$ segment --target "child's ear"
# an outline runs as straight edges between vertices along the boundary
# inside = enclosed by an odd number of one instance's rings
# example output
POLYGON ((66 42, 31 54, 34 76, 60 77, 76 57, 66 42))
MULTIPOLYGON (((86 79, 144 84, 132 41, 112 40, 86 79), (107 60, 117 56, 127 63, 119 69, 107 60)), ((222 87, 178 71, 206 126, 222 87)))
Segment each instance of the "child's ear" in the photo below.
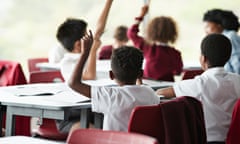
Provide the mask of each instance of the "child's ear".
POLYGON ((109 72, 109 76, 111 80, 114 80, 115 77, 111 69, 109 72))
POLYGON ((76 40, 74 44, 73 51, 71 52, 77 53, 81 53, 81 42, 82 41, 78 40, 77 41, 76 40))
POLYGON ((206 56, 201 55, 200 58, 200 63, 203 70, 206 70, 208 66, 208 62, 206 56))

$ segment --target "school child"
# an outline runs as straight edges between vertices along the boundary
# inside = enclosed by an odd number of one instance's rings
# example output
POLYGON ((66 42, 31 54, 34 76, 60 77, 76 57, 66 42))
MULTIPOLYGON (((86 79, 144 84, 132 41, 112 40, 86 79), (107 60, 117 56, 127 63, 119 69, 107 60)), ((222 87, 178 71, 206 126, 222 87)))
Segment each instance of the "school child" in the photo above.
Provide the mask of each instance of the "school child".
MULTIPOLYGON (((82 76, 83 68, 88 56, 91 46, 92 42, 92 38, 91 33, 82 38, 83 48, 82 55, 69 82, 69 86, 74 90, 87 97, 91 98, 92 107, 92 111, 102 113, 104 114, 103 130, 112 130, 127 131, 130 114, 134 107, 141 105, 146 105, 159 104, 160 100, 151 88, 143 85, 136 85, 137 79, 142 79, 142 70, 143 56, 141 51, 133 47, 124 46, 114 50, 111 59, 111 65, 110 78, 115 80, 118 86, 114 87, 100 86, 91 86, 83 83, 79 80, 82 76)), ((73 126, 71 131, 79 127, 79 123, 77 123, 73 126)))
MULTIPOLYGON (((78 61, 78 60, 82 55, 82 53, 81 38, 85 35, 86 31, 86 26, 87 28, 86 22, 83 22, 83 20, 74 20, 76 19, 68 21, 62 25, 62 29, 60 25, 59 31, 58 38, 64 47, 68 48, 70 52, 69 53, 64 55, 64 58, 60 61, 61 67, 61 72, 66 82, 67 83, 78 61)), ((104 31, 108 16, 113 0, 106 0, 104 7, 99 17, 96 25, 96 29, 94 35, 94 39, 90 53, 87 62, 86 66, 84 68, 83 73, 79 80, 92 80, 96 78, 96 56, 97 51, 101 44, 101 37, 104 31)), ((75 122, 79 121, 80 115, 80 111, 74 110, 72 110, 69 115, 71 115, 70 116, 69 120, 57 120, 57 127, 60 132, 64 133, 68 133, 70 129, 75 122)))
POLYGON ((201 51, 200 62, 204 73, 199 76, 197 76, 193 79, 185 80, 175 83, 173 87, 162 89, 157 90, 157 94, 167 97, 191 96, 197 98, 202 102, 206 126, 207 140, 209 144, 224 144, 225 142, 227 133, 229 128, 233 107, 236 101, 240 96, 240 88, 239 90, 240 82, 240 76, 236 74, 228 72, 224 70, 224 66, 230 57, 231 53, 231 43, 229 39, 223 35, 219 34, 210 34, 202 40, 201 47, 201 51))
POLYGON ((236 73, 240 74, 240 37, 238 34, 238 32, 240 25, 238 18, 232 11, 219 9, 213 9, 204 13, 203 19, 205 27, 205 30, 206 34, 215 33, 220 33, 224 35, 229 38, 232 44, 232 51, 231 56, 228 62, 224 66, 227 71, 236 73))
POLYGON ((113 35, 114 39, 114 40, 113 44, 107 45, 102 46, 100 50, 98 55, 98 59, 103 60, 112 58, 111 57, 112 51, 117 48, 123 46, 127 44, 128 40, 127 33, 127 29, 129 29, 125 26, 121 25, 119 26, 115 29, 114 36, 113 35))
POLYGON ((157 80, 174 81, 174 75, 178 75, 182 72, 183 64, 180 51, 176 50, 174 47, 170 46, 170 43, 174 43, 176 41, 178 34, 177 27, 175 22, 172 18, 164 16, 154 17, 150 22, 147 27, 146 38, 141 37, 138 33, 139 31, 139 26, 141 22, 146 14, 148 10, 148 6, 146 4, 142 9, 140 15, 134 19, 136 19, 136 23, 129 28, 128 32, 128 36, 130 40, 134 43, 134 46, 142 50, 144 55, 145 60, 146 62, 144 70, 144 77, 157 80))

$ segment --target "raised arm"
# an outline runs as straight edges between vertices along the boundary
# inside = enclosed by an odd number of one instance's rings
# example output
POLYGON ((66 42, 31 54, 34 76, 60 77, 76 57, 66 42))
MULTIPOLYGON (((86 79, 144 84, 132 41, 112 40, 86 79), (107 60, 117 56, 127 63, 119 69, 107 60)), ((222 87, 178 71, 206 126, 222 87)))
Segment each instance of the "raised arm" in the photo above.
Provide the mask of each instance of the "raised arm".
POLYGON ((139 25, 143 19, 146 14, 147 14, 148 10, 148 5, 144 5, 141 10, 140 14, 136 17, 135 18, 135 22, 128 30, 127 35, 130 40, 132 40, 132 43, 133 41, 135 47, 142 49, 144 47, 145 41, 143 37, 138 34, 139 32, 139 25))
POLYGON ((96 79, 96 65, 97 55, 97 51, 101 44, 101 40, 100 39, 104 31, 108 16, 113 0, 107 0, 103 9, 100 15, 96 25, 96 30, 94 36, 94 41, 90 53, 87 64, 84 71, 82 79, 85 80, 89 80, 96 79))
POLYGON ((98 41, 101 37, 105 29, 105 27, 107 20, 108 16, 113 0, 107 0, 103 9, 103 10, 100 15, 97 22, 96 29, 94 36, 94 39, 98 39, 98 41))
POLYGON ((86 84, 82 83, 82 75, 85 63, 86 63, 88 57, 91 50, 92 45, 93 41, 93 38, 91 30, 88 35, 87 33, 81 40, 81 44, 82 54, 74 70, 73 74, 68 82, 69 86, 74 90, 78 92, 87 97, 91 97, 90 88, 90 86, 86 84))
POLYGON ((88 58, 87 63, 84 70, 82 79, 85 80, 91 80, 96 79, 96 65, 97 53, 97 49, 100 47, 101 43, 100 39, 94 39, 93 42, 93 44, 88 58))
POLYGON ((135 18, 137 24, 138 24, 143 20, 145 16, 148 12, 149 6, 148 5, 144 5, 142 8, 140 13, 138 17, 135 18))

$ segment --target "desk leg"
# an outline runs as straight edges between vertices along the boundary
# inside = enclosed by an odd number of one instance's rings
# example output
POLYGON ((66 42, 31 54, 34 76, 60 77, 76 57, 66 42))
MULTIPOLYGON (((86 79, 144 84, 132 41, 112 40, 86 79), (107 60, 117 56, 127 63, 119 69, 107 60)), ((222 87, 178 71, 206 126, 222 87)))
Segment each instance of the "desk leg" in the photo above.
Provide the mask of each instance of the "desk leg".
POLYGON ((3 129, 2 125, 3 127, 2 123, 4 115, 4 109, 2 105, 0 105, 0 137, 2 137, 2 127, 3 129))
POLYGON ((81 128, 88 128, 89 127, 89 123, 90 109, 88 108, 84 109, 81 109, 81 113, 80 124, 81 128))
POLYGON ((7 107, 6 120, 6 136, 13 136, 15 133, 15 116, 12 111, 11 108, 12 107, 7 107))
POLYGON ((94 113, 94 127, 97 128, 102 129, 103 127, 103 119, 104 117, 102 113, 94 113))

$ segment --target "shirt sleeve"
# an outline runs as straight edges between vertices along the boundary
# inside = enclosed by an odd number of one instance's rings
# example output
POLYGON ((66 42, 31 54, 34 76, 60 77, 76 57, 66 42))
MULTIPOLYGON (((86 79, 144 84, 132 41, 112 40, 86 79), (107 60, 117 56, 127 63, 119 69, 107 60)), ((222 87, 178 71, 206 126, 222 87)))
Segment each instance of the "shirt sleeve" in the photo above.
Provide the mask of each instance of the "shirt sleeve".
POLYGON ((110 91, 114 91, 109 87, 104 87, 92 86, 91 89, 91 94, 92 98, 91 99, 92 107, 92 111, 101 113, 105 113, 108 112, 111 106, 111 96, 110 96, 112 92, 110 91))
POLYGON ((143 37, 142 37, 138 35, 139 29, 139 24, 135 24, 131 26, 128 30, 127 35, 129 39, 131 39, 135 47, 142 49, 143 49, 144 41, 143 37))
POLYGON ((176 95, 176 97, 185 96, 189 96, 194 97, 196 98, 200 96, 201 90, 202 89, 199 85, 198 82, 200 82, 198 78, 193 79, 185 80, 175 83, 173 86, 173 88, 176 95))

